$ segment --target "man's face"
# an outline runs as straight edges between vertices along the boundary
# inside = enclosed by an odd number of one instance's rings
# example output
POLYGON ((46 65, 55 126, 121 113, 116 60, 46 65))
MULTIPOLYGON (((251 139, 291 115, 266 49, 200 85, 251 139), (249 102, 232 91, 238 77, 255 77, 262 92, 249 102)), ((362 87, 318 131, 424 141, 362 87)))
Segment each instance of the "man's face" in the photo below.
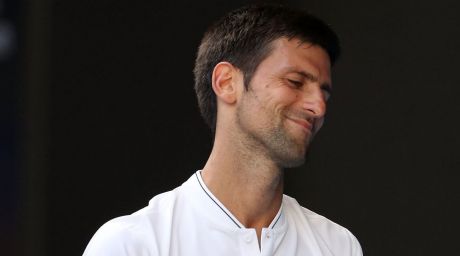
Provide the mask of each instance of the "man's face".
POLYGON ((237 108, 237 124, 248 140, 282 168, 298 166, 304 162, 306 150, 313 137, 322 125, 326 108, 326 103, 331 88, 330 67, 330 61, 327 52, 320 47, 309 43, 303 43, 295 38, 290 40, 282 38, 273 42, 273 49, 270 55, 260 63, 253 76, 249 85, 249 89, 242 94, 240 103, 237 108))

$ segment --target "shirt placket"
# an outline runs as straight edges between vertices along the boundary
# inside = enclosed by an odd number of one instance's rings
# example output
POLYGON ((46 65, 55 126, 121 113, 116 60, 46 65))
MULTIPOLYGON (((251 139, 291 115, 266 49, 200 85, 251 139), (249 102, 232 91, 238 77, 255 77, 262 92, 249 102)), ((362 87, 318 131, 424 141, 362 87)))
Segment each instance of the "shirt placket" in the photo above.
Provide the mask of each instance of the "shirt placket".
POLYGON ((256 229, 242 229, 242 231, 240 235, 239 234, 240 246, 240 255, 249 256, 258 256, 262 255, 260 253, 257 236, 255 230, 256 229))

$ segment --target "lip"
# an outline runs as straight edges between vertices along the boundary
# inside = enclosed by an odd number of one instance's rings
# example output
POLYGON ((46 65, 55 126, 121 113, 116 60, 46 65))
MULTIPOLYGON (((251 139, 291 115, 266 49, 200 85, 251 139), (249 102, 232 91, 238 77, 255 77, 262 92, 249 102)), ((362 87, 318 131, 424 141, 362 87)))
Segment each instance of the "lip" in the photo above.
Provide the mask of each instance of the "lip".
POLYGON ((305 130, 309 132, 313 131, 312 130, 313 125, 308 121, 304 119, 300 119, 292 118, 288 117, 287 119, 297 124, 303 128, 305 130))

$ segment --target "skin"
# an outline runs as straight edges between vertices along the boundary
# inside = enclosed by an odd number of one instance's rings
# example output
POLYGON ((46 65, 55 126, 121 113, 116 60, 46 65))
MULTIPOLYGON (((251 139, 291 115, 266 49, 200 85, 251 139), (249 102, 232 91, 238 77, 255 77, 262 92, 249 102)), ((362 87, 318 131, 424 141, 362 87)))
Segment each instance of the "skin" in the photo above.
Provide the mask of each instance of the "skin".
POLYGON ((326 104, 331 88, 330 63, 328 53, 318 46, 302 42, 298 39, 279 38, 273 42, 273 49, 270 55, 260 63, 254 74, 248 90, 244 90, 243 75, 241 71, 228 62, 221 62, 215 66, 212 79, 213 89, 217 97, 217 118, 215 139, 212 152, 202 172, 203 180, 211 191, 246 228, 255 228, 260 242, 261 228, 268 227, 280 209, 283 192, 283 168, 298 166, 304 162, 306 151, 312 139, 322 125, 326 111, 326 104))

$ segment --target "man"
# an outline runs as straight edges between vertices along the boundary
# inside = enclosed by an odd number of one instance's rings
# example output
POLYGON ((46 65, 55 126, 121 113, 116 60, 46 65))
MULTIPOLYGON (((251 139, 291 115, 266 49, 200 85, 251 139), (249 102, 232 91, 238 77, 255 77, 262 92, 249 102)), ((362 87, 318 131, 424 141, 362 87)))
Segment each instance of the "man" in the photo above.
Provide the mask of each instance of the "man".
POLYGON ((146 207, 131 215, 113 219, 100 228, 87 246, 84 255, 285 255, 362 255, 359 243, 348 230, 317 214, 299 205, 296 200, 283 194, 283 168, 302 165, 310 141, 322 125, 331 88, 331 66, 339 55, 339 44, 335 33, 320 20, 304 13, 278 6, 258 5, 241 8, 228 14, 211 27, 206 33, 199 48, 195 69, 195 86, 201 113, 215 134, 214 147, 204 168, 175 190, 155 196, 146 207))

